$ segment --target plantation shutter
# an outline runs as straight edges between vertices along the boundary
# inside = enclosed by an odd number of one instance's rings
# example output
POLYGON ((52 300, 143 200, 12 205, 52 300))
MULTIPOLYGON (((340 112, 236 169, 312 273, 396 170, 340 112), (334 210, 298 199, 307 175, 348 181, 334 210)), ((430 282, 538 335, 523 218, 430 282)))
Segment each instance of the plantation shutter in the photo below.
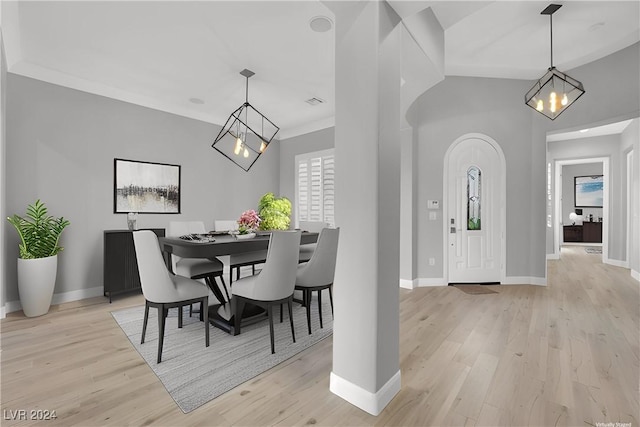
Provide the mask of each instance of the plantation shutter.
POLYGON ((298 221, 322 221, 334 226, 334 159, 333 150, 325 150, 325 151, 296 156, 297 169, 296 186, 296 213, 298 221))

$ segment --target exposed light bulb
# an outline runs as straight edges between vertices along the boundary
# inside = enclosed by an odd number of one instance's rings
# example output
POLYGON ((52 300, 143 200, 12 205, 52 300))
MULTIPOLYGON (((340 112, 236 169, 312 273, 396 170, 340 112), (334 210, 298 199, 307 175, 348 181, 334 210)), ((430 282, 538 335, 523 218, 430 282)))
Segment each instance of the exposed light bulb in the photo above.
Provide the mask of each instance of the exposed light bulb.
POLYGON ((234 153, 235 155, 239 155, 242 148, 242 140, 239 136, 236 140, 235 146, 234 149, 234 153))
POLYGON ((568 103, 568 98, 566 93, 565 93, 562 98, 561 103, 562 106, 566 106, 568 103))
POLYGON ((245 147, 244 152, 243 154, 244 158, 248 158, 249 157, 249 153, 247 149, 245 147))
POLYGON ((553 90, 550 94, 550 100, 555 100, 557 96, 557 95, 553 90))
POLYGON ((551 100, 553 101, 550 101, 550 106, 549 108, 550 112, 555 113, 556 111, 556 104, 555 100, 551 100))
POLYGON ((264 141, 261 142, 260 150, 261 154, 265 150, 267 146, 264 141))
POLYGON ((544 108, 544 104, 542 100, 538 100, 536 106, 536 110, 538 111, 542 111, 544 108))

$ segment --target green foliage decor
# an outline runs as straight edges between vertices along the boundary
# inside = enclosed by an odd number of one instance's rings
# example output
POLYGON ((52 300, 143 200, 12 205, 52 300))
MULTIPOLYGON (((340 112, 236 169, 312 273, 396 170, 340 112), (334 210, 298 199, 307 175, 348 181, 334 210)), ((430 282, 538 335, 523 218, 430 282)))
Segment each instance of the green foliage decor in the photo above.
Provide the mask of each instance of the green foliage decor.
POLYGON ((29 205, 25 218, 17 215, 6 218, 16 229, 21 240, 19 247, 21 259, 33 259, 49 257, 57 254, 64 249, 58 245, 59 239, 62 231, 71 223, 62 217, 56 219, 48 214, 47 209, 44 203, 38 200, 33 204, 29 205))
POLYGON ((259 202, 258 210, 261 221, 260 224, 260 230, 289 230, 291 210, 291 202, 285 197, 276 198, 273 193, 269 192, 262 197, 259 202))

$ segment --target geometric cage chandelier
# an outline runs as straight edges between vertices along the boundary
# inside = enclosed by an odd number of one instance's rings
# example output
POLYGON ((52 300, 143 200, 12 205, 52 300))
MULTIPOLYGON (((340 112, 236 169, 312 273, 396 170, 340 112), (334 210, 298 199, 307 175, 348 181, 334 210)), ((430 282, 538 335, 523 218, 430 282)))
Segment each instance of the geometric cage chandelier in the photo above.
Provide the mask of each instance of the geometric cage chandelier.
POLYGON ((581 82, 556 69, 553 65, 553 36, 552 15, 563 5, 551 4, 540 13, 543 15, 549 15, 550 21, 551 43, 551 65, 548 70, 525 95, 525 103, 540 113, 553 120, 563 112, 585 92, 584 88, 581 82))
POLYGON ((231 114, 211 146, 244 170, 248 171, 268 146, 279 129, 276 125, 254 108, 248 101, 248 79, 256 73, 244 68, 240 74, 246 78, 246 93, 245 102, 231 114))

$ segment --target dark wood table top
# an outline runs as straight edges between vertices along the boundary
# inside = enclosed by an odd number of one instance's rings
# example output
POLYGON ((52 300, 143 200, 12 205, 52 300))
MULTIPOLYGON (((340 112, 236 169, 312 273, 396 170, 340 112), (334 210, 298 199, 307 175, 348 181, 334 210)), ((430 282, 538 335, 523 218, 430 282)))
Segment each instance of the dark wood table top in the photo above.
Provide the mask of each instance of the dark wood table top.
MULTIPOLYGON (((201 243, 185 240, 175 237, 160 237, 159 242, 162 249, 165 253, 174 254, 183 258, 204 258, 264 250, 268 248, 269 240, 269 234, 259 235, 251 239, 240 240, 230 235, 215 235, 215 242, 201 243)), ((317 243, 319 233, 305 231, 301 233, 301 244, 317 243)))

